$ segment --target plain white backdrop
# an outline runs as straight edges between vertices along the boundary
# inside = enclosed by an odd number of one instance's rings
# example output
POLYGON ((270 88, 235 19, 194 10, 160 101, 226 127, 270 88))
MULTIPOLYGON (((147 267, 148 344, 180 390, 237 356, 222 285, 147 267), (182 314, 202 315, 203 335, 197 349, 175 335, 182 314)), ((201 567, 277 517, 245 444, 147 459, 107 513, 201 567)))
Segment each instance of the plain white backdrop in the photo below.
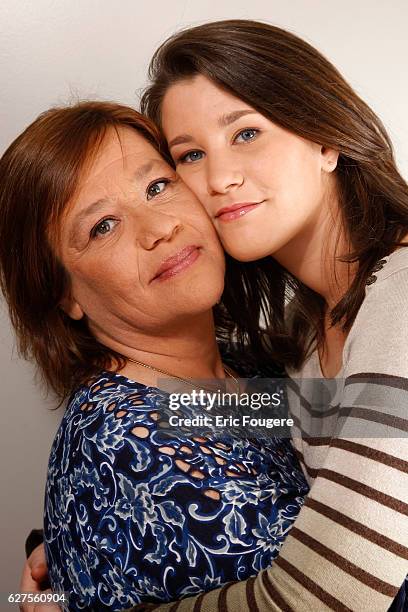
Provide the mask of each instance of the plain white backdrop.
MULTIPOLYGON (((140 90, 145 85, 148 62, 154 50, 166 37, 182 27, 219 19, 242 18, 265 20, 298 34, 321 50, 340 70, 356 90, 381 117, 393 140, 399 165, 403 175, 408 178, 408 80, 406 70, 408 51, 408 2, 404 0, 343 0, 340 4, 323 0, 203 0, 199 1, 177 0, 34 0, 1 0, 0 10, 0 153, 42 111, 51 106, 82 98, 110 99, 137 106, 140 90)), ((51 411, 57 402, 34 383, 32 367, 17 357, 5 306, 0 303, 0 356, 1 378, 0 392, 1 538, 1 565, 0 592, 16 591, 24 558, 24 540, 31 528, 41 526, 43 497, 47 459, 54 434, 62 415, 62 410, 51 411)))

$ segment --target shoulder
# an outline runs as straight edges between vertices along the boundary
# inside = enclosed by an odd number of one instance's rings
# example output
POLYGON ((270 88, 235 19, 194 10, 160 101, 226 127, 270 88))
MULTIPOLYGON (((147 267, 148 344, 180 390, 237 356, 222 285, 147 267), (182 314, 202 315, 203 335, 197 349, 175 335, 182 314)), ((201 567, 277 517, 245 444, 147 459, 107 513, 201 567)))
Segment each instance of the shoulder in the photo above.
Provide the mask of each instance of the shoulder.
MULTIPOLYGON (((82 421, 86 421, 89 415, 98 416, 102 422, 111 414, 117 417, 127 414, 135 414, 139 416, 157 408, 161 403, 165 394, 155 387, 149 387, 118 374, 111 372, 102 372, 79 387, 70 397, 64 418, 69 418, 80 413, 82 421)), ((81 423, 77 418, 76 422, 81 423)))
POLYGON ((402 246, 390 254, 379 261, 373 269, 371 276, 369 277, 367 285, 369 286, 379 285, 388 279, 392 278, 395 274, 402 273, 408 274, 408 246, 402 246))
POLYGON ((365 298, 357 315, 353 329, 365 326, 369 327, 364 331, 368 331, 370 324, 375 322, 377 325, 381 322, 385 329, 392 329, 400 323, 396 318, 397 314, 404 317, 408 317, 408 311, 406 307, 408 296, 408 247, 399 249, 387 257, 379 261, 367 281, 365 298))
POLYGON ((343 358, 345 369, 345 376, 361 372, 376 372, 404 377, 408 377, 408 248, 402 247, 379 262, 368 281, 365 298, 361 306, 346 342, 343 358))
POLYGON ((116 462, 129 444, 133 447, 142 443, 144 447, 148 446, 151 431, 156 427, 155 416, 162 400, 162 394, 158 389, 146 387, 119 375, 104 372, 88 381, 76 389, 70 397, 63 417, 52 446, 49 462, 49 473, 70 474, 80 463, 106 460, 112 464, 116 462))

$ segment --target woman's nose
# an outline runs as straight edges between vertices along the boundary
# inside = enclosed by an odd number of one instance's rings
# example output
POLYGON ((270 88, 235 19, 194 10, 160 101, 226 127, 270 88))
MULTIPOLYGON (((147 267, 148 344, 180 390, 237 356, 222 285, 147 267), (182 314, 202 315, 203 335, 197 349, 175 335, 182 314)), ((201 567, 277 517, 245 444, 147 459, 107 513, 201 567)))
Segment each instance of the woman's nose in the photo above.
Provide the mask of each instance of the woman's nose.
POLYGON ((182 228, 182 222, 176 216, 153 210, 150 206, 143 206, 144 210, 139 212, 143 213, 136 218, 137 231, 137 239, 144 249, 151 250, 155 248, 159 243, 171 240, 182 228))
POLYGON ((223 159, 219 158, 209 161, 207 165, 207 190, 209 195, 224 194, 242 185, 244 181, 243 174, 234 162, 234 160, 224 158, 223 159))

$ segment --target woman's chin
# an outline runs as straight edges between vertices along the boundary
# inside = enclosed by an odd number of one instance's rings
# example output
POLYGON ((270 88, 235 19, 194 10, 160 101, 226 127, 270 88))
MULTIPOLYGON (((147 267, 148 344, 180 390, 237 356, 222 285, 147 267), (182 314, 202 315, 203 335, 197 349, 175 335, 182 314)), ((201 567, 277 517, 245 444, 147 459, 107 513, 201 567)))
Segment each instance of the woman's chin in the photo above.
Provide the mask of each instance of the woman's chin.
POLYGON ((224 280, 222 276, 218 279, 213 279, 213 282, 209 283, 195 283, 193 279, 186 293, 180 292, 178 296, 182 310, 184 311, 186 316, 191 315, 196 315, 210 311, 221 299, 224 289, 224 280))
POLYGON ((227 253, 233 258, 238 261, 243 262, 248 262, 255 261, 261 259, 270 255, 269 249, 250 245, 241 245, 235 244, 231 247, 230 245, 224 247, 227 253))

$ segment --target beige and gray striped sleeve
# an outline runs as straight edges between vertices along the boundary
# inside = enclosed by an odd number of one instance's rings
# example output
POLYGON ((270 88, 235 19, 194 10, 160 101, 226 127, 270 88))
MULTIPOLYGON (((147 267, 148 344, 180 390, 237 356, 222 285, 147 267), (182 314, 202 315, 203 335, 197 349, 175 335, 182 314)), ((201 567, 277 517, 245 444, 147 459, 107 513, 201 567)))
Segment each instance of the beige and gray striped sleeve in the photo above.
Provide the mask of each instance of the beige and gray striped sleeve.
POLYGON ((187 612, 257 612, 270 611, 315 612, 327 610, 365 612, 381 612, 387 610, 408 572, 408 310, 408 268, 397 272, 371 288, 348 337, 345 364, 345 384, 340 406, 341 420, 336 436, 326 439, 309 441, 312 447, 326 446, 325 451, 310 469, 315 477, 308 497, 278 557, 271 568, 246 581, 226 585, 220 589, 178 602, 154 607, 156 611, 187 612))

